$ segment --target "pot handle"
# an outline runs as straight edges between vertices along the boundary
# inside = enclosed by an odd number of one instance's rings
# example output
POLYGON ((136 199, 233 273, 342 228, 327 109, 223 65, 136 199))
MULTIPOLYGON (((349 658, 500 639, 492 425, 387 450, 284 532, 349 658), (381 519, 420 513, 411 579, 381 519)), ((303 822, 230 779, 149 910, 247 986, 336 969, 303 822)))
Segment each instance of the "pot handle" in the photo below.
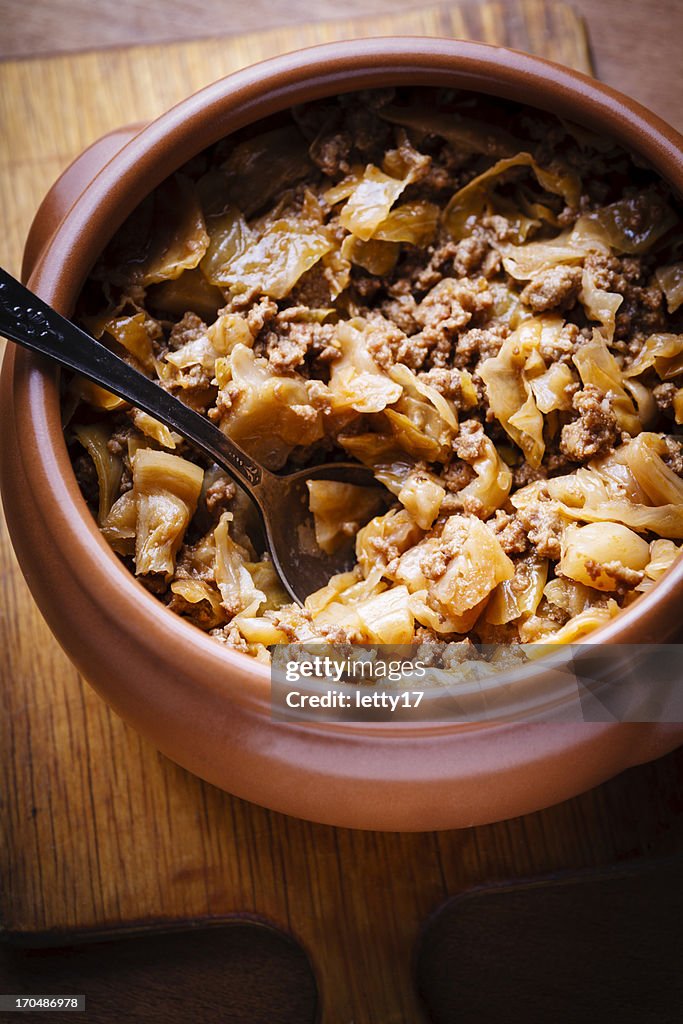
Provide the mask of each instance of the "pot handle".
POLYGON ((35 215, 26 240, 20 280, 27 282, 33 270, 39 261, 47 245, 69 210, 86 186, 99 172, 142 128, 144 124, 135 124, 117 129, 99 138, 80 154, 63 172, 47 193, 35 215))

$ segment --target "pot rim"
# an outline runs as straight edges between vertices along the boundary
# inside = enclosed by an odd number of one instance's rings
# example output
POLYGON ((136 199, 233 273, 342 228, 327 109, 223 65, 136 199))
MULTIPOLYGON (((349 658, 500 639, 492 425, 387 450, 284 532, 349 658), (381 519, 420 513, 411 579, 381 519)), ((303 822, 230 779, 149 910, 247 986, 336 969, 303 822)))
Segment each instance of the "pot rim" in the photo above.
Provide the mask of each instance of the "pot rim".
MULTIPOLYGON (((305 100, 389 84, 435 85, 446 84, 511 99, 570 117, 589 127, 609 128, 610 134, 623 145, 645 157, 673 187, 683 194, 683 138, 654 114, 609 87, 544 59, 486 44, 424 37, 380 37, 314 46, 264 61, 225 77, 184 100, 147 126, 117 153, 81 192, 46 246, 31 275, 30 285, 67 316, 92 264, 112 233, 148 192, 195 153, 240 127, 305 100)), ((270 668, 220 643, 166 608, 136 580, 105 542, 80 493, 61 432, 57 370, 27 352, 7 352, 13 363, 14 392, 25 473, 41 490, 41 514, 63 549, 78 555, 71 568, 93 602, 107 598, 114 615, 134 614, 136 630, 144 626, 150 642, 180 657, 191 651, 202 666, 203 687, 219 687, 231 699, 262 708, 269 706, 270 668)), ((683 560, 679 560, 659 583, 615 619, 590 635, 589 643, 643 642, 642 637, 657 637, 657 615, 662 606, 683 597, 683 560), (633 631, 640 640, 627 640, 633 631)), ((343 730, 400 735, 499 727, 494 723, 415 724, 405 728, 389 723, 344 723, 343 730)))

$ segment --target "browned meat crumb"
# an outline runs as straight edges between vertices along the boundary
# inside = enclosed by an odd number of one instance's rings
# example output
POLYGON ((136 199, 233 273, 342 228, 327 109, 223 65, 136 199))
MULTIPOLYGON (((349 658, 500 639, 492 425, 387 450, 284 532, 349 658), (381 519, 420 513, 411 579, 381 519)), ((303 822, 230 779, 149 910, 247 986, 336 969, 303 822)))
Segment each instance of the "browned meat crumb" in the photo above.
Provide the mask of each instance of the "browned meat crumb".
POLYGON ((419 562, 421 572, 427 579, 436 580, 443 576, 447 568, 452 557, 452 553, 448 547, 444 547, 426 555, 419 562))
POLYGON ((380 309, 383 315, 407 335, 414 334, 419 330, 419 326, 415 318, 416 302, 413 294, 407 294, 388 299, 381 304, 380 309))
POLYGON ((353 144, 350 134, 346 131, 331 131, 320 135, 314 140, 309 149, 309 154, 312 160, 326 176, 336 179, 350 172, 349 159, 353 144))
POLYGON ((160 597, 166 594, 169 588, 167 581, 163 575, 147 573, 148 574, 142 574, 137 577, 138 581, 150 592, 160 597))
POLYGON ((557 561, 561 555, 561 539, 565 524, 563 519, 552 503, 547 501, 541 501, 525 509, 518 510, 517 517, 522 527, 526 531, 530 546, 539 556, 557 561))
POLYGON ((480 362, 490 357, 497 355, 505 339, 509 334, 509 327, 505 324, 497 324, 483 328, 473 328, 460 335, 457 340, 453 361, 456 366, 461 368, 474 367, 480 362))
POLYGON ((459 433, 453 441, 453 448, 457 456, 467 462, 471 462, 480 457, 483 451, 483 445, 485 438, 483 427, 480 421, 473 419, 468 419, 461 424, 459 433))
POLYGON ((537 468, 533 468, 526 461, 513 468, 513 488, 516 490, 538 480, 547 478, 547 469, 542 465, 537 468))
POLYGON ((677 389, 675 384, 671 382, 666 382, 656 385, 652 390, 652 394, 659 409, 664 412, 672 408, 677 389))
POLYGON ((237 627, 228 625, 210 630, 210 635, 219 642, 244 653, 249 653, 249 645, 246 640, 242 637, 237 627))
POLYGON ((206 507, 213 517, 217 520, 220 516, 228 507, 234 498, 236 493, 236 486, 227 476, 222 475, 207 487, 205 494, 206 507))
POLYGON ((468 324, 474 314, 490 310, 492 302, 492 297, 484 278, 470 279, 446 278, 433 288, 416 308, 415 319, 423 329, 423 335, 428 343, 436 345, 447 343, 449 348, 454 339, 464 326, 468 324))
POLYGON ((128 422, 124 420, 113 432, 107 444, 108 451, 114 455, 119 455, 128 452, 128 441, 135 432, 135 428, 128 422))
POLYGON ((668 451, 663 455, 663 459, 667 464, 671 470, 679 476, 683 476, 683 450, 680 442, 669 436, 665 436, 664 441, 668 451))
POLYGON ((278 311, 278 306, 274 301, 266 296, 262 296, 248 311, 246 317, 248 326, 253 336, 256 338, 265 325, 270 322, 276 315, 278 311))
POLYGON ((288 296, 288 302, 293 306, 306 307, 310 309, 331 307, 332 303, 330 289, 330 284, 324 264, 319 262, 302 276, 288 296))
POLYGON ((639 334, 646 335, 667 329, 666 305, 662 291, 654 280, 648 283, 645 257, 636 256, 622 257, 591 254, 585 258, 585 267, 591 272, 597 287, 623 296, 623 302, 616 314, 615 341, 634 341, 633 336, 639 334))
MULTIPOLYGON (((470 483, 476 476, 475 472, 470 465, 460 459, 455 458, 443 471, 439 479, 442 485, 449 494, 454 494, 460 491, 470 483)), ((442 511, 450 511, 445 506, 442 511)))
POLYGON ((396 297, 403 295, 423 295, 447 277, 460 278, 469 277, 479 270, 484 276, 495 272, 499 264, 498 255, 490 246, 486 233, 475 230, 471 236, 456 242, 449 238, 445 238, 425 251, 417 250, 407 253, 395 272, 395 278, 388 286, 389 294, 396 297))
POLYGON ((380 367, 386 370, 400 361, 414 370, 420 367, 424 358, 424 348, 407 337, 405 333, 397 325, 380 314, 375 313, 367 317, 369 325, 366 335, 368 349, 380 367))
POLYGON ((509 555, 525 553, 529 546, 529 542, 527 534, 517 515, 499 509, 489 524, 492 528, 504 552, 509 555))
POLYGON ((575 394, 572 403, 574 408, 579 414, 579 418, 562 428, 560 447, 562 452, 575 462, 584 462, 611 449, 615 444, 618 434, 617 422, 608 397, 594 385, 589 384, 575 394))
POLYGON ((582 273, 582 267, 571 267, 559 265, 540 272, 534 276, 530 282, 523 290, 520 297, 522 302, 529 306, 535 312, 541 312, 553 309, 564 310, 570 309, 576 302, 581 285, 582 273))
POLYGON ((161 382, 161 386, 196 411, 206 413, 210 406, 214 405, 217 397, 217 387, 211 384, 212 377, 201 365, 194 365, 182 371, 169 380, 161 382))
POLYGON ((186 312, 180 321, 173 326, 170 333, 168 341, 168 348, 173 351, 177 350, 186 344, 201 337, 206 333, 207 327, 203 320, 198 316, 192 312, 186 312))
POLYGON ((559 332, 546 332, 542 335, 539 347, 539 352, 547 364, 558 362, 565 363, 571 366, 572 357, 579 345, 581 336, 579 328, 573 323, 569 322, 564 324, 559 332))
POLYGON ((585 560, 585 568, 592 582, 597 579, 603 574, 613 579, 617 584, 621 584, 628 588, 632 588, 641 583, 644 577, 644 572, 624 566, 621 562, 617 561, 598 563, 591 559, 585 560))
POLYGON ((474 402, 467 388, 466 394, 463 389, 463 374, 461 370, 455 368, 451 369, 440 367, 434 367, 418 374, 419 378, 432 387, 445 397, 453 402, 459 410, 467 410, 473 408, 474 402))

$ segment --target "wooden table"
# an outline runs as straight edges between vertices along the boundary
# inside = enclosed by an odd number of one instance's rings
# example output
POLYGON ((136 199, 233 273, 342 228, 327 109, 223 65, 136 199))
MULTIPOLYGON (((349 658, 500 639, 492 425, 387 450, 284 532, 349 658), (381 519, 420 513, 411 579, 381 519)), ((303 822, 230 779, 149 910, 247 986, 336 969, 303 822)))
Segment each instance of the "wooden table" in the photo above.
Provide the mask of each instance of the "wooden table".
MULTIPOLYGON (((587 794, 540 813, 486 827, 436 834, 360 833, 296 821, 230 797, 168 762, 107 710, 66 660, 33 606, 3 530, 0 540, 3 721, 0 772, 2 807, 0 921, 5 931, 26 941, 65 941, 75 930, 97 932, 184 919, 211 920, 242 912, 264 917, 302 940, 320 977, 324 1024, 414 1024, 421 1019, 411 975, 411 959, 422 922, 447 896, 486 882, 675 853, 683 849, 683 753, 633 770, 587 794)), ((208 80, 258 56, 336 34, 390 31, 394 23, 384 16, 367 26, 326 24, 240 39, 9 62, 0 66, 0 196, 4 217, 1 263, 16 270, 29 220, 44 190, 73 155, 109 127, 151 117, 208 80)), ((575 6, 587 13, 597 71, 683 126, 678 41, 683 20, 678 0, 648 3, 578 0, 575 6)), ((165 20, 148 4, 53 0, 36 6, 5 0, 3 46, 8 57, 103 43, 149 41, 148 32, 206 34, 218 24, 226 5, 169 2, 165 20)), ((403 31, 448 31, 496 40, 501 32, 518 45, 534 45, 585 68, 588 57, 579 25, 568 8, 551 13, 541 0, 451 11, 448 23, 425 6, 402 22, 403 31)), ((285 25, 307 14, 302 4, 253 0, 231 23, 232 31, 251 29, 267 16, 285 25)), ((414 6, 413 0, 347 4, 349 15, 362 8, 385 12, 414 6)), ((323 0, 315 7, 320 17, 335 13, 335 4, 323 0)))

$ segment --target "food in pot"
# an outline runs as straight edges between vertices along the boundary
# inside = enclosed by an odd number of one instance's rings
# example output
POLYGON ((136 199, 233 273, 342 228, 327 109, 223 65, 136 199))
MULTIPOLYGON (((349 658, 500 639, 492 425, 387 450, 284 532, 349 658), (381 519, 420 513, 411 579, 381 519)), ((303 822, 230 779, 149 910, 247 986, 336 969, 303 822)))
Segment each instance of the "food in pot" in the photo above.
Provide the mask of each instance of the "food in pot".
POLYGON ((607 622, 651 587, 676 558, 683 535, 683 380, 683 240, 678 202, 656 175, 607 138, 529 108, 454 90, 400 89, 348 94, 311 103, 224 139, 183 167, 152 193, 121 228, 93 269, 78 306, 83 325, 159 384, 208 417, 263 464, 274 470, 348 457, 369 466, 396 501, 377 515, 374 491, 321 480, 309 485, 316 541, 327 552, 353 540, 357 565, 308 598, 304 609, 290 603, 259 540, 255 511, 227 475, 153 418, 76 377, 65 385, 64 417, 77 477, 107 542, 160 601, 222 642, 266 660, 271 645, 298 639, 411 644, 429 640, 509 644, 575 641, 607 622))

